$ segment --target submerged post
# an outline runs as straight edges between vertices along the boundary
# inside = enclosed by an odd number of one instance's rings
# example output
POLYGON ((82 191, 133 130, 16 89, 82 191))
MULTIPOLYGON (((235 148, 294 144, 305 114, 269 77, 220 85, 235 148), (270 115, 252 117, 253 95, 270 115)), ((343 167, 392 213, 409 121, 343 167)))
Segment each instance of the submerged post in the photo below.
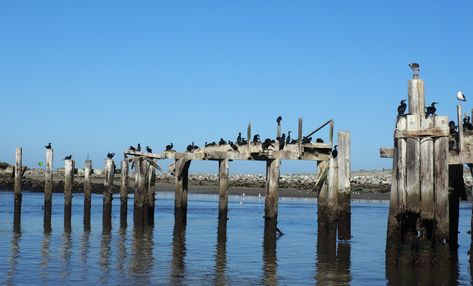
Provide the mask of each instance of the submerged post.
POLYGON ((265 207, 265 220, 268 221, 268 220, 272 221, 277 222, 278 208, 278 191, 279 187, 280 165, 280 160, 278 159, 266 160, 266 184, 265 207))
POLYGON ((223 217, 227 217, 228 207, 228 188, 229 184, 228 180, 229 176, 228 159, 222 159, 224 160, 219 160, 219 215, 219 219, 223 217))
POLYGON ((53 172, 53 149, 46 149, 46 155, 45 178, 44 201, 44 219, 43 221, 45 230, 48 234, 51 230, 51 218, 52 206, 53 172))
POLYGON ((70 229, 71 218, 72 198, 73 183, 74 177, 75 161, 71 159, 67 159, 69 160, 65 160, 65 164, 64 187, 64 225, 66 229, 70 229))
POLYGON ((338 240, 347 240, 351 239, 351 215, 350 198, 351 194, 350 177, 351 170, 350 149, 350 132, 339 132, 338 135, 338 202, 338 240))
POLYGON ((15 156, 15 161, 14 192, 14 201, 15 205, 21 205, 22 198, 21 187, 21 180, 23 168, 22 165, 22 148, 17 146, 15 156))
POLYGON ((123 218, 126 220, 127 213, 128 193, 128 185, 129 181, 128 174, 129 170, 128 165, 128 160, 122 160, 121 163, 121 174, 120 195, 120 199, 121 205, 120 210, 120 214, 121 222, 123 218))
POLYGON ((90 229, 90 224, 91 204, 91 196, 92 190, 91 183, 92 165, 92 161, 90 160, 86 160, 85 162, 84 175, 84 229, 86 230, 90 229))
POLYGON ((181 159, 176 160, 175 188, 175 216, 176 220, 178 219, 182 222, 186 222, 187 209, 188 191, 188 171, 190 166, 191 160, 181 159))

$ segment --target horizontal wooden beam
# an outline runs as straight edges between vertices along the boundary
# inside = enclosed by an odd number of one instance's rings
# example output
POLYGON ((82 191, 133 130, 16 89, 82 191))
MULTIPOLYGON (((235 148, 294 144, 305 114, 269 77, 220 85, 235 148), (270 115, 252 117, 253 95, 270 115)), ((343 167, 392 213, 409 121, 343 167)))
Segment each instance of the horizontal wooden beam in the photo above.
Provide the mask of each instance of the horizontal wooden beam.
POLYGON ((422 130, 396 130, 394 136, 396 138, 412 138, 431 137, 448 137, 449 135, 449 131, 450 130, 441 128, 436 127, 422 130))
POLYGON ((381 147, 380 150, 380 157, 383 158, 393 158, 394 156, 394 148, 381 147))

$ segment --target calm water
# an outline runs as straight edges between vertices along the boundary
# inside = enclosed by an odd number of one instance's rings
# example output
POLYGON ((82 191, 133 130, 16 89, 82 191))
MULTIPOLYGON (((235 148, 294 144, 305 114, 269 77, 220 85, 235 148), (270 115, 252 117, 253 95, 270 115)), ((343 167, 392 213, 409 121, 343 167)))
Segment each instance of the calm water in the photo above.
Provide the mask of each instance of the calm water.
POLYGON ((352 227, 353 239, 348 243, 326 241, 317 229, 315 200, 282 198, 279 207, 279 227, 285 234, 275 242, 264 238, 264 198, 235 196, 230 196, 228 226, 220 225, 217 218, 218 196, 189 194, 188 222, 186 226, 174 225, 173 193, 157 193, 155 225, 144 229, 134 229, 132 222, 132 207, 129 207, 128 227, 120 227, 119 200, 114 200, 112 219, 113 229, 109 232, 102 232, 102 196, 93 195, 91 230, 84 232, 83 219, 83 196, 74 194, 71 231, 64 230, 63 201, 62 193, 53 195, 52 233, 43 234, 42 193, 24 193, 20 232, 13 232, 13 193, 0 193, 0 285, 60 284, 169 285, 314 285, 384 285, 388 284, 421 285, 434 285, 471 284, 470 267, 467 254, 470 238, 468 234, 472 207, 467 203, 461 206, 458 263, 451 269, 438 270, 424 269, 399 269, 387 272, 385 265, 385 243, 388 202, 352 202, 352 227))

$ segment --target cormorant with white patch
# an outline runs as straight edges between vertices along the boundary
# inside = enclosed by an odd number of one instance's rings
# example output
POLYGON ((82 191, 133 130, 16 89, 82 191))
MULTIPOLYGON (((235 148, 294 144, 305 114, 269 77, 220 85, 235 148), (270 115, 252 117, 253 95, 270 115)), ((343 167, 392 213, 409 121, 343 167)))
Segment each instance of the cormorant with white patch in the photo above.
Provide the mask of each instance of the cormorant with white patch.
POLYGON ((49 144, 44 147, 47 149, 51 149, 52 148, 51 143, 47 143, 49 144))
POLYGON ((466 101, 466 98, 464 94, 460 91, 458 91, 457 94, 457 99, 460 101, 466 101))
POLYGON ((165 150, 166 151, 171 151, 173 147, 173 143, 172 142, 168 145, 166 145, 165 150))
POLYGON ((332 151, 332 158, 334 158, 335 159, 338 155, 337 145, 335 145, 332 151))
POLYGON ((400 104, 397 109, 398 113, 398 116, 404 115, 405 112, 407 108, 407 104, 404 102, 407 100, 401 100, 400 104))
POLYGON ((429 115, 435 116, 436 109, 435 105, 439 103, 438 102, 434 102, 430 104, 432 105, 427 107, 426 106, 426 111, 425 118, 428 118, 429 115))
POLYGON ((115 153, 107 153, 107 158, 112 159, 114 157, 115 153))
POLYGON ((289 144, 290 144, 291 140, 291 135, 290 137, 291 131, 288 131, 288 134, 286 138, 286 145, 289 144))

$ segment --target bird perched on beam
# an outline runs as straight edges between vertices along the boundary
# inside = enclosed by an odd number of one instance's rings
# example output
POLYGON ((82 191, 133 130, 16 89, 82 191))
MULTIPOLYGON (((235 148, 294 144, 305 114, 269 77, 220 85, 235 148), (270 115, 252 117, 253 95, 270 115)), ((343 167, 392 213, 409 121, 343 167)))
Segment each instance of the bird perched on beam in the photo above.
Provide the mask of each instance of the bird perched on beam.
POLYGON ((166 145, 165 150, 166 151, 171 151, 173 147, 173 143, 168 144, 170 145, 166 145))
POLYGON ((450 121, 449 123, 449 127, 450 135, 456 135, 457 131, 457 126, 456 126, 454 121, 450 121))
POLYGON ((286 138, 286 145, 291 143, 291 135, 290 135, 292 131, 288 131, 288 134, 286 138))
POLYGON ((223 138, 221 138, 218 144, 221 145, 226 145, 227 144, 227 140, 226 142, 223 138))
POLYGON ((409 66, 412 70, 417 69, 421 68, 419 67, 421 66, 417 63, 413 62, 414 63, 410 63, 409 66))
POLYGON ((152 153, 152 149, 148 146, 146 146, 146 150, 148 153, 152 153))
POLYGON ((108 153, 107 156, 107 158, 112 159, 114 157, 115 153, 108 153))
POLYGON ((284 132, 281 137, 278 138, 279 144, 279 150, 283 150, 285 145, 286 136, 284 132))
POLYGON ((133 146, 129 146, 129 150, 132 151, 136 151, 136 148, 133 146))
POLYGON ((457 99, 460 101, 466 101, 466 98, 464 94, 460 91, 458 91, 457 94, 457 99))
POLYGON ((435 116, 436 109, 435 105, 439 103, 438 102, 434 102, 430 104, 432 105, 425 108, 426 110, 425 118, 428 118, 429 115, 435 116))
POLYGON ((141 152, 141 147, 140 143, 138 143, 136 149, 136 151, 141 152))
POLYGON ((407 108, 407 104, 404 102, 407 100, 401 100, 401 101, 397 109, 398 112, 398 116, 404 115, 405 112, 407 108))
POLYGON ((51 143, 47 143, 49 144, 44 147, 47 149, 51 149, 52 148, 51 143))
POLYGON ((260 143, 260 136, 261 135, 258 134, 254 135, 253 140, 253 144, 255 144, 255 145, 259 143, 260 143))
POLYGON ((73 155, 67 155, 69 156, 65 156, 64 160, 71 160, 72 156, 73 155))
POLYGON ((334 158, 334 159, 338 156, 338 152, 337 147, 339 145, 335 145, 332 151, 332 158, 334 158))
POLYGON ((266 138, 262 144, 262 149, 263 151, 268 149, 271 145, 274 149, 274 145, 273 145, 271 140, 270 138, 266 138))

